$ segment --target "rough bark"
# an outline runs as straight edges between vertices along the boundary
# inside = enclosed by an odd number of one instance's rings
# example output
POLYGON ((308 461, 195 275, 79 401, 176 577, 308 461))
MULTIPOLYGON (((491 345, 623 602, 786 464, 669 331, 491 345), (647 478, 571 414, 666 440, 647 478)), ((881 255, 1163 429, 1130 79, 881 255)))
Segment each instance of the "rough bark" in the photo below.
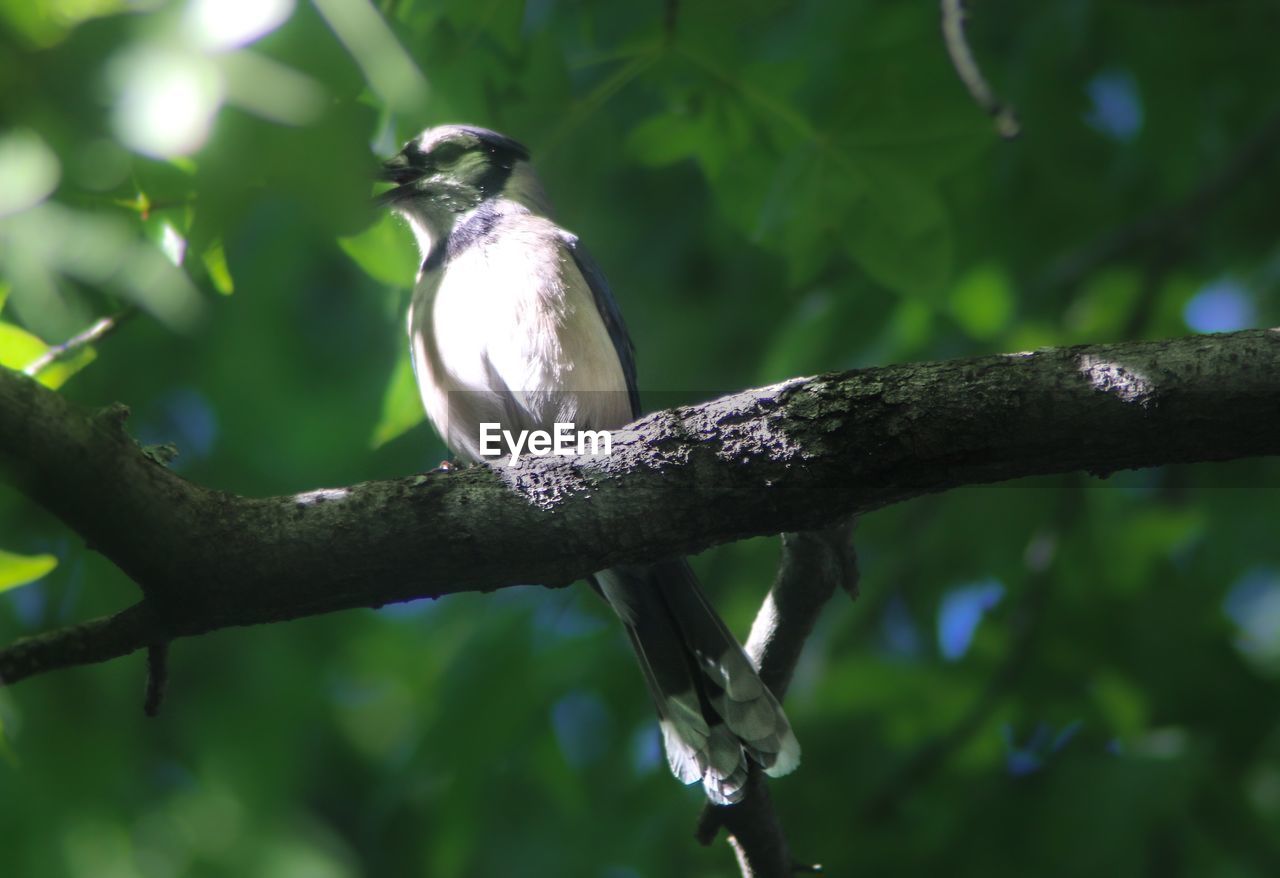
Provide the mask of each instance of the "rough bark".
POLYGON ((117 405, 91 415, 17 373, 0 370, 0 472, 125 571, 141 588, 147 608, 78 632, 72 653, 58 654, 53 640, 19 642, 0 652, 0 679, 10 682, 54 666, 105 659, 171 637, 350 608, 530 582, 560 587, 604 566, 690 553, 749 536, 818 529, 841 517, 955 486, 1079 470, 1103 475, 1122 468, 1225 459, 1280 453, 1280 334, 1269 329, 1167 341, 1094 346, 867 369, 802 379, 647 416, 615 438, 612 456, 604 460, 530 459, 513 468, 474 468, 261 499, 236 496, 189 483, 143 453, 123 429, 128 411, 117 405))

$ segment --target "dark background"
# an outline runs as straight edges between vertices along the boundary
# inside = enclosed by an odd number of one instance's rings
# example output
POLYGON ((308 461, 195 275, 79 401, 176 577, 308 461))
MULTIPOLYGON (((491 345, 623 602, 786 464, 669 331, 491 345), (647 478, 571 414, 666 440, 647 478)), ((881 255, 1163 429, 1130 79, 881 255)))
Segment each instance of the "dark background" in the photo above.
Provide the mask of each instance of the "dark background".
MULTIPOLYGON (((1271 2, 975 1, 969 36, 987 77, 1023 120, 1022 137, 1003 143, 954 75, 931 2, 599 3, 501 0, 280 3, 155 4, 126 15, 114 0, 0 0, 0 355, 15 368, 104 315, 138 304, 143 313, 47 379, 84 405, 128 402, 141 441, 177 443, 177 470, 198 483, 259 496, 421 471, 445 455, 422 420, 408 370, 402 317, 418 256, 405 229, 369 209, 373 161, 428 124, 463 121, 494 127, 530 145, 564 225, 580 234, 610 278, 635 340, 647 409, 816 372, 895 362, 1265 326, 1278 322, 1280 147, 1280 9, 1271 2)), ((808 647, 787 701, 805 763, 773 790, 797 854, 841 876, 1280 875, 1280 543, 1276 542, 1274 461, 1028 480, 917 499, 867 516, 858 529, 864 596, 833 601, 808 647)), ((725 876, 735 874, 729 849, 691 841, 701 794, 671 780, 641 680, 619 628, 589 590, 530 587, 219 633, 173 644, 171 691, 159 719, 142 717, 142 657, 47 675, 0 692, 0 872, 24 876, 725 876)), ((0 511, 0 588, 48 574, 0 594, 0 641, 86 619, 133 603, 137 588, 50 517, 5 487, 0 511)), ((693 561, 729 624, 743 636, 775 569, 776 539, 719 547, 693 561)))

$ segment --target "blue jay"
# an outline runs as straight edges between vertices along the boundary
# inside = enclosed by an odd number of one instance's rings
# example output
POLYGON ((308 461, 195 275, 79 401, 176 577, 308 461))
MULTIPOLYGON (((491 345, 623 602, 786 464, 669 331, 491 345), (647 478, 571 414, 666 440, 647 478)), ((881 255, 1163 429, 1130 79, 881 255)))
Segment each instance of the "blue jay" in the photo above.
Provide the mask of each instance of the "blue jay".
MULTIPOLYGON (((573 235, 556 224, 525 147, 496 131, 449 124, 428 129, 383 164, 381 178, 396 185, 377 199, 409 222, 423 256, 408 315, 409 338, 416 377, 427 416, 454 454, 470 463, 482 461, 481 423, 500 422, 506 430, 547 430, 567 421, 583 429, 611 430, 634 420, 640 413, 633 346, 604 276, 573 235)), ((788 773, 799 763, 799 747, 783 711, 740 646, 704 596, 686 560, 601 570, 590 581, 624 623, 658 713, 668 762, 674 775, 684 783, 701 782, 711 802, 727 805, 743 798, 749 758, 774 777, 788 773)))

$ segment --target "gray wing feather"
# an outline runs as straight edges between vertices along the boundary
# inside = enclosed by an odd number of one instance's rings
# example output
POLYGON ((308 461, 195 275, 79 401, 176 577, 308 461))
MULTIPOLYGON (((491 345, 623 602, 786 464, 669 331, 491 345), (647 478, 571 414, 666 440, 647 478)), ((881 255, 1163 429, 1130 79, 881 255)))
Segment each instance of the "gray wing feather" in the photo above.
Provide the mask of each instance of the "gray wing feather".
POLYGON ((613 343, 628 386, 632 419, 640 415, 640 405, 636 374, 635 350, 623 318, 601 269, 582 246, 576 236, 565 231, 563 239, 579 270, 591 290, 596 306, 613 343))

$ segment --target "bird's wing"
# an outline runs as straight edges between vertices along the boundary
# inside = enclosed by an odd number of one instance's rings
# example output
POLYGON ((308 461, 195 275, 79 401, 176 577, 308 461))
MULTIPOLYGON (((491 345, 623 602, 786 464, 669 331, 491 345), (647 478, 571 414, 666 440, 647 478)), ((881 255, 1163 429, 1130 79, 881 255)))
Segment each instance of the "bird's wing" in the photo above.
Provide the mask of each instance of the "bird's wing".
POLYGON ((593 296, 597 309, 613 343, 627 383, 632 419, 640 415, 639 393, 637 384, 634 346, 620 311, 601 269, 581 244, 576 236, 566 232, 564 236, 565 245, 572 255, 577 268, 586 282, 593 296))

